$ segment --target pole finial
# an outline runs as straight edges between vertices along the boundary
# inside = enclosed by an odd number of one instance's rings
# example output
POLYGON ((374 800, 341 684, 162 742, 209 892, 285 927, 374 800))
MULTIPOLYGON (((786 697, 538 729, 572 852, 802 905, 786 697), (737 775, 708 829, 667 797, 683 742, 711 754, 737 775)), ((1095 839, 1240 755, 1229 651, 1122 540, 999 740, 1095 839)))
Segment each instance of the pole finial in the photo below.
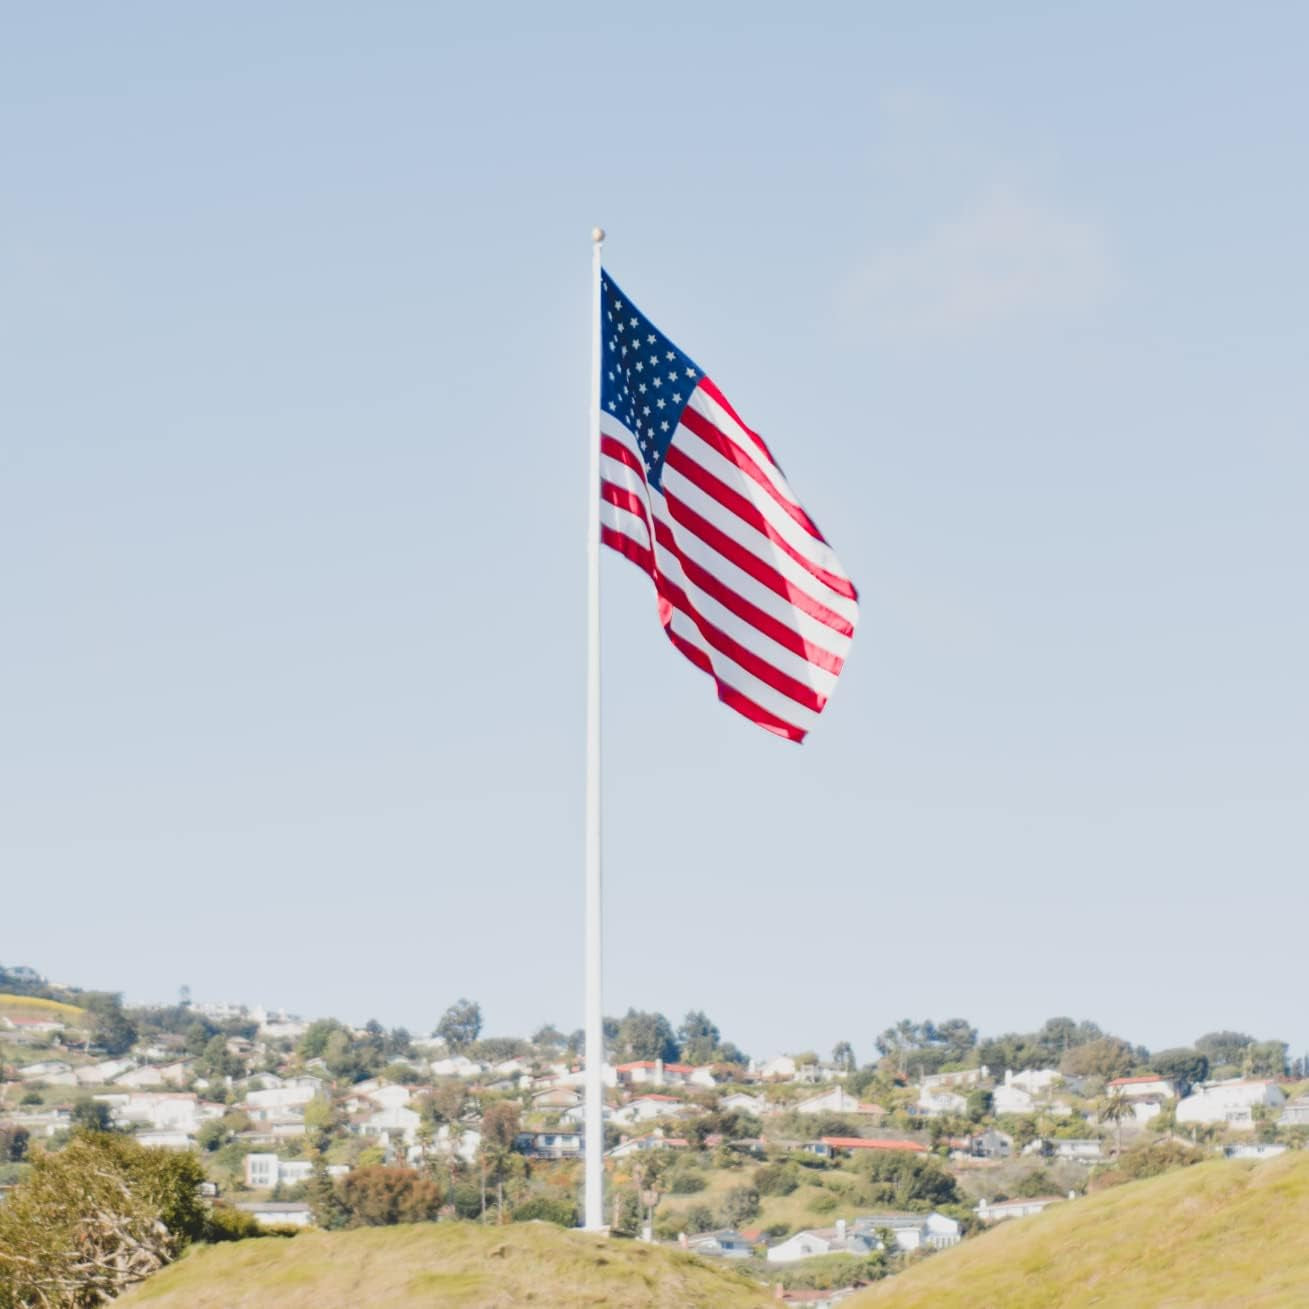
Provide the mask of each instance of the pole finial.
POLYGON ((605 239, 606 235, 605 230, 601 227, 597 226, 592 228, 592 241, 596 244, 602 243, 605 239))

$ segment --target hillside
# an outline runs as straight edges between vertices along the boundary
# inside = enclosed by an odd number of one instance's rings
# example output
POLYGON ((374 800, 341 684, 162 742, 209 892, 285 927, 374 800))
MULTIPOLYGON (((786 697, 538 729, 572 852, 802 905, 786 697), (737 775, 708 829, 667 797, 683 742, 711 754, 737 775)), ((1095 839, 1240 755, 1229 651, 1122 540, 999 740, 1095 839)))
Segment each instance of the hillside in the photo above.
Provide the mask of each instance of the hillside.
POLYGON ((525 1223, 495 1229, 463 1222, 331 1232, 308 1231, 292 1239, 268 1238, 197 1249, 116 1302, 128 1309, 266 1309, 271 1303, 285 1309, 427 1309, 433 1305, 490 1309, 527 1304, 543 1306, 612 1306, 617 1309, 701 1306, 705 1309, 760 1309, 775 1302, 737 1273, 679 1252, 622 1240, 605 1241, 545 1224, 525 1223))
POLYGON ((1149 1309, 1154 1306, 1182 1309, 1278 1309, 1309 1304, 1309 1162, 1309 1154, 1294 1152, 1260 1164, 1217 1161, 1102 1192, 1029 1219, 1014 1221, 940 1254, 850 1300, 849 1309, 1075 1309, 1149 1309))
POLYGON ((0 1016, 9 1017, 52 1019, 72 1024, 80 1024, 85 1016, 84 1011, 74 1005, 39 997, 18 994, 0 993, 0 1016))

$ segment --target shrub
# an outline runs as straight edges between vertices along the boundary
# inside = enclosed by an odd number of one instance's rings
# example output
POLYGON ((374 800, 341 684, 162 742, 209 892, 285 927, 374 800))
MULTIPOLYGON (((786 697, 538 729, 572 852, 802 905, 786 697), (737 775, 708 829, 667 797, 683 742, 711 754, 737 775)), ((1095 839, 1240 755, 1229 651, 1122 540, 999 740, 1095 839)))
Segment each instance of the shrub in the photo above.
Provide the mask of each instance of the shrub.
POLYGON ((694 1234, 713 1230, 717 1225, 715 1214, 708 1206, 702 1204, 693 1206, 687 1210, 683 1220, 683 1228, 688 1232, 694 1234))
POLYGON ((793 1169, 780 1164, 769 1164, 758 1168, 754 1171, 752 1179, 755 1189, 762 1195, 784 1196, 794 1191, 798 1185, 798 1180, 793 1169))
POLYGON ((831 1191, 824 1189, 810 1201, 808 1207, 811 1212, 817 1214, 825 1214, 833 1212, 838 1206, 839 1202, 838 1197, 831 1191))
POLYGON ((566 1228, 571 1228, 577 1226, 578 1214, 576 1203, 570 1200, 545 1196, 537 1196, 529 1199, 512 1210, 511 1221, 520 1222, 537 1220, 553 1223, 566 1228))
POLYGON ((706 1188, 706 1178, 699 1173, 680 1170, 670 1176, 669 1192, 674 1195, 687 1195, 699 1193, 706 1188))
POLYGON ((263 1230, 253 1215, 225 1206, 215 1206, 210 1215, 204 1238, 211 1243, 217 1243, 247 1239, 263 1235, 263 1230))

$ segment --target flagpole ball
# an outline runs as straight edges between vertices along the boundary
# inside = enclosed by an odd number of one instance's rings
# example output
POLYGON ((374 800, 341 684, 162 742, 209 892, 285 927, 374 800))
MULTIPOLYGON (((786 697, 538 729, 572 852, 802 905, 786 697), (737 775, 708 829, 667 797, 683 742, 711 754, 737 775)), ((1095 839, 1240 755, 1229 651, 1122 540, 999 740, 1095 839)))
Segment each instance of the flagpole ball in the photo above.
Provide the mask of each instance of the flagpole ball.
POLYGON ((597 226, 593 227, 591 236, 594 243, 599 244, 605 240, 606 233, 602 227, 597 226))

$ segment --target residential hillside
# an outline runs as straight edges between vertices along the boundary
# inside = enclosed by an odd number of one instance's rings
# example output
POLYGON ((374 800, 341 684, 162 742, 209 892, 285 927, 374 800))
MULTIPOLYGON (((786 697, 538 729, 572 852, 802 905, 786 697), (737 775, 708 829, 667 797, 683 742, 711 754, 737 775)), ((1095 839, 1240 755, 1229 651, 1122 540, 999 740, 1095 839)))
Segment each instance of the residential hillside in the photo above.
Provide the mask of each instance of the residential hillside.
POLYGON ((1309 1299, 1309 1157, 1301 1151, 1263 1162, 1215 1161, 1102 1192, 1019 1223, 1005 1223, 846 1300, 842 1309, 1145 1309, 1151 1306, 1202 1306, 1206 1309, 1302 1309, 1309 1299))
POLYGON ((546 1224, 520 1224, 498 1229, 469 1224, 443 1223, 329 1233, 307 1232, 290 1241, 268 1238, 198 1249, 118 1300, 124 1309, 265 1309, 273 1303, 281 1309, 424 1309, 436 1306, 500 1309, 524 1304, 615 1309, 764 1309, 775 1302, 766 1292, 734 1270, 681 1252, 632 1241, 602 1240, 546 1224))

